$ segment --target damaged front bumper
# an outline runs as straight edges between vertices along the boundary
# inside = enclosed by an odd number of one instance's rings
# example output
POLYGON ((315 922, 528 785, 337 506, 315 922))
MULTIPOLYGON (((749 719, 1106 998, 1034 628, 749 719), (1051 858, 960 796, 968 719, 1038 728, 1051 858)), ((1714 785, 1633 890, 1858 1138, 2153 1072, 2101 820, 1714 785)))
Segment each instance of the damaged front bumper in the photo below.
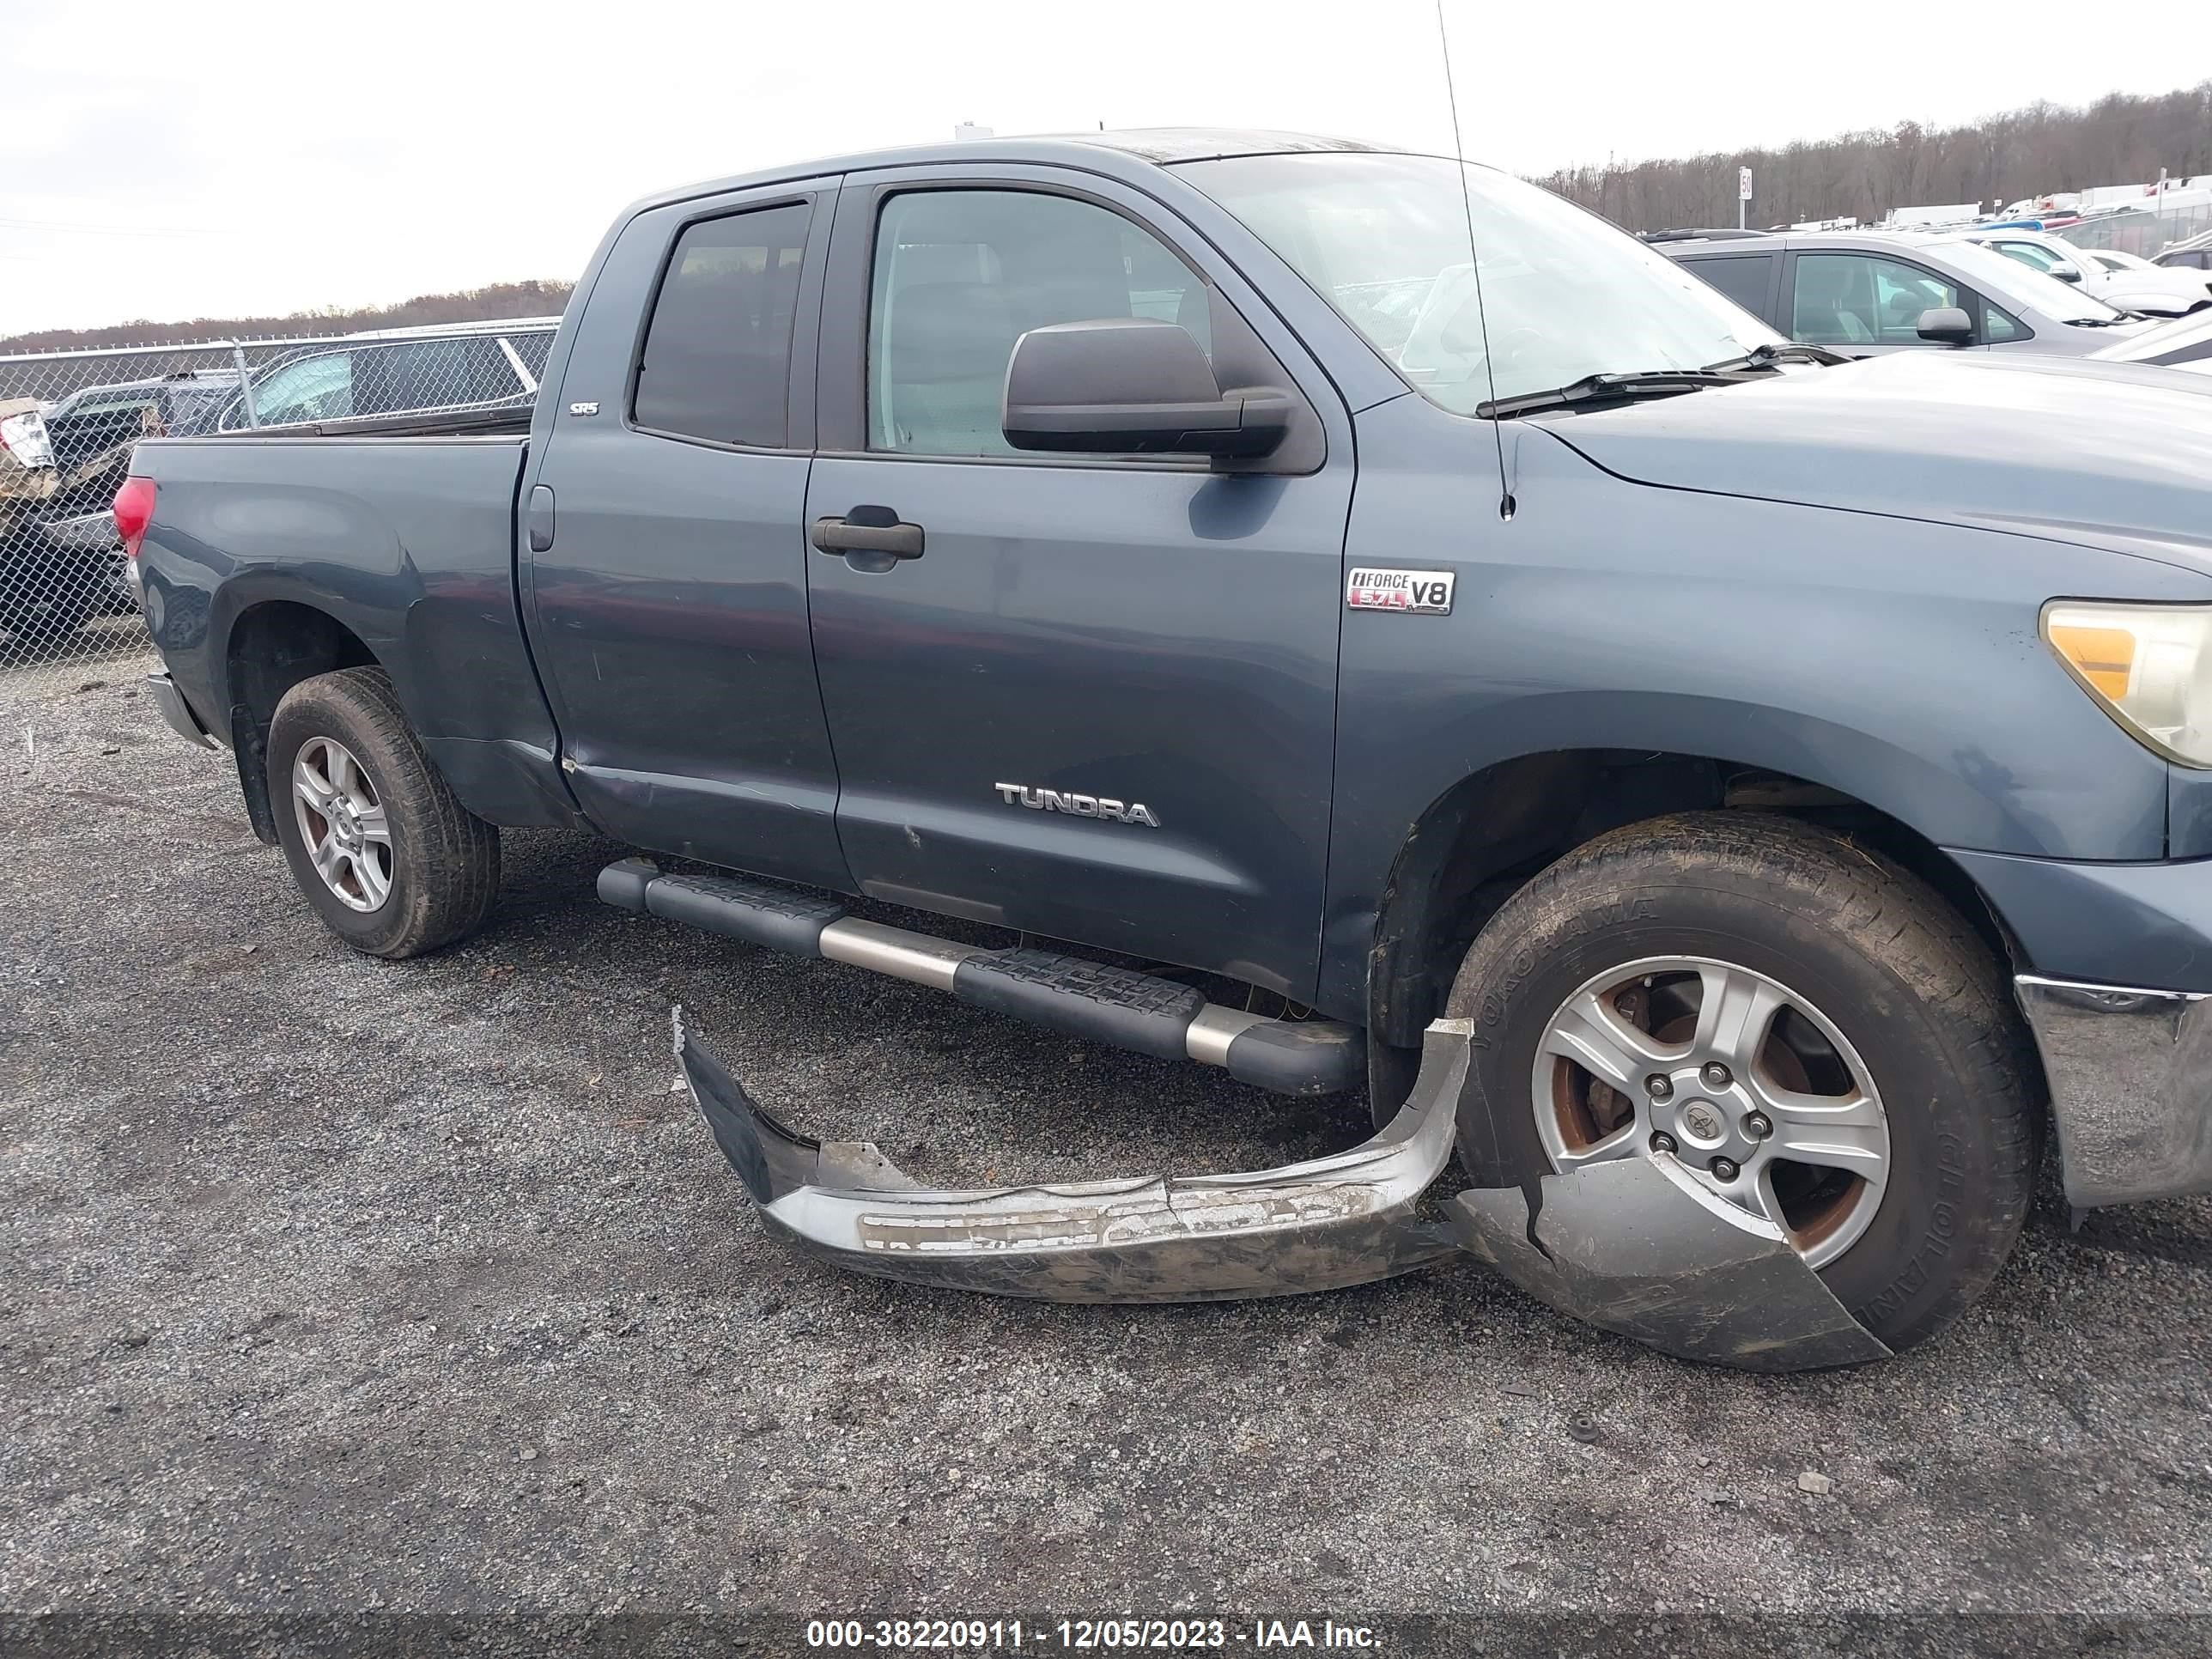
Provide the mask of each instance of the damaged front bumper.
POLYGON ((2212 996, 2078 983, 2027 975, 2015 979, 2016 995, 2033 1032, 2048 1082, 2067 1200, 2077 1210, 2212 1191, 2212 996))
POLYGON ((718 1060, 687 1032, 677 1011, 674 1049, 696 1103, 772 1233, 839 1267, 908 1282, 1065 1302, 1150 1303, 1279 1296, 1365 1284, 1472 1255, 1558 1310, 1686 1359, 1776 1372, 1851 1364, 1887 1357, 1889 1350, 1856 1323, 1777 1226, 1717 1199, 1664 1160, 1601 1162, 1541 1180, 1529 1194, 1516 1188, 1469 1189, 1432 1212, 1423 1198, 1451 1156, 1471 1056, 1469 1021, 1438 1020, 1425 1033, 1420 1073, 1407 1103, 1380 1133, 1346 1152, 1266 1171, 942 1190, 921 1188, 868 1142, 820 1143, 791 1130, 755 1103, 718 1060))
POLYGON ((1427 1267, 1457 1254, 1446 1227, 1419 1212, 1420 1200, 1452 1152, 1455 1102, 1468 1065, 1468 1023, 1440 1021, 1427 1034, 1420 1082, 1399 1115, 1374 1137, 1347 1152, 1275 1170, 1218 1176, 1161 1176, 963 1190, 922 1189, 867 1142, 819 1143, 793 1132, 758 1107, 719 1061, 685 1031, 678 1011, 676 1057, 715 1139, 774 1232, 836 1266, 910 1282, 1067 1302, 1135 1303, 1225 1299, 1291 1294, 1364 1284, 1427 1267))

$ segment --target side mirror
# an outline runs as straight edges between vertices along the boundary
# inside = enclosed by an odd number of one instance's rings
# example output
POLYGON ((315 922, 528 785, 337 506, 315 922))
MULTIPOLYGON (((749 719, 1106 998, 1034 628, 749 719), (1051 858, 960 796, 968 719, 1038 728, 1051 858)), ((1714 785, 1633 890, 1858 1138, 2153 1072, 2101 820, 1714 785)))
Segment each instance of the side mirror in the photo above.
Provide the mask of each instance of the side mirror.
POLYGON ((1034 329, 1020 336, 1009 364, 1001 427, 1007 441, 1018 450, 1119 453, 1170 453, 1240 458, 1263 456, 1278 447, 1290 427, 1291 404, 1285 396, 1267 390, 1222 392, 1206 354, 1188 331, 1177 325, 1149 319, 1118 318, 1066 323, 1034 329))
POLYGON ((1921 339, 1948 345, 1964 346, 1974 343, 1974 327, 1966 312, 1960 307, 1933 307, 1923 311, 1917 319, 1917 331, 1921 339))
POLYGON ((2048 274, 2058 280, 2074 284, 2080 284, 2083 280, 2083 273, 2073 264, 2063 263, 2050 267, 2048 274))

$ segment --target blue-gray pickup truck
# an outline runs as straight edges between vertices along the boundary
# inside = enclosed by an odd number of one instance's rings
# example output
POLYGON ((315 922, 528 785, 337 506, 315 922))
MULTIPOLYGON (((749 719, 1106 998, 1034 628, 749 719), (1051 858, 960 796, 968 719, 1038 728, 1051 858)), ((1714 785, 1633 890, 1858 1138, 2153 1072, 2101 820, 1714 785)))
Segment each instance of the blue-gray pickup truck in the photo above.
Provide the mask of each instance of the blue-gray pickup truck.
POLYGON ((600 896, 635 911, 937 986, 972 1004, 1295 1094, 1366 1090, 1377 1131, 1358 1149, 1289 1170, 944 1193, 920 1188, 865 1144, 813 1141, 762 1112, 678 1020, 678 1049, 713 1131, 773 1228, 829 1260, 890 1275, 1067 1298, 1237 1296, 1352 1282, 1471 1252, 1560 1308, 1685 1354, 1774 1369, 1872 1358, 1939 1331, 1989 1285, 2020 1234, 2049 1127, 2077 1209, 2212 1188, 2212 387, 2166 369, 1946 350, 1850 364, 1783 338, 1658 252, 1542 191, 1480 166, 1277 133, 1177 131, 963 144, 849 156, 668 192, 623 213, 590 263, 554 343, 535 410, 497 421, 147 441, 117 501, 173 727, 234 754, 247 813, 328 927, 356 950, 405 958, 465 937, 496 905, 501 826, 586 826, 638 850, 602 874, 600 896), (884 906, 961 920, 957 939, 886 921, 884 906), (1430 1188, 1455 1151, 1470 1185, 1445 1202, 1430 1188))

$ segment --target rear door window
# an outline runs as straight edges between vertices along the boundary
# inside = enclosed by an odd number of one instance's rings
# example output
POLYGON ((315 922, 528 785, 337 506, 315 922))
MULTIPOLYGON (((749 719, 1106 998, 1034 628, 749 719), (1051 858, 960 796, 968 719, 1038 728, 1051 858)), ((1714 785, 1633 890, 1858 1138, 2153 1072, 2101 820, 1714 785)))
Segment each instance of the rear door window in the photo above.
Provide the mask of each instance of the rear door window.
POLYGON ((681 234, 655 300, 636 376, 631 416, 639 428, 660 434, 748 447, 781 447, 787 441, 787 398, 793 333, 811 208, 803 202, 757 210, 693 223, 681 234))
POLYGON ((1774 257, 1771 253, 1704 258, 1683 261, 1693 272, 1732 301, 1763 320, 1767 315, 1774 257))

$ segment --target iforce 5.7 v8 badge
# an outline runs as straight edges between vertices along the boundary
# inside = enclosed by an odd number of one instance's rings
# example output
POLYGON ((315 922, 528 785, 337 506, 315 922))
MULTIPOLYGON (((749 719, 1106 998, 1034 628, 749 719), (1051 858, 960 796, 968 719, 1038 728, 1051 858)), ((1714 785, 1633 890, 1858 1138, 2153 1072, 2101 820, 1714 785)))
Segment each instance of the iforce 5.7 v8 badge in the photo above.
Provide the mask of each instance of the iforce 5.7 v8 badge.
POLYGON ((1455 576, 1450 571, 1366 568, 1354 568, 1348 574, 1346 602, 1348 609, 1387 611, 1409 614, 1448 615, 1451 613, 1455 576))

